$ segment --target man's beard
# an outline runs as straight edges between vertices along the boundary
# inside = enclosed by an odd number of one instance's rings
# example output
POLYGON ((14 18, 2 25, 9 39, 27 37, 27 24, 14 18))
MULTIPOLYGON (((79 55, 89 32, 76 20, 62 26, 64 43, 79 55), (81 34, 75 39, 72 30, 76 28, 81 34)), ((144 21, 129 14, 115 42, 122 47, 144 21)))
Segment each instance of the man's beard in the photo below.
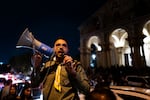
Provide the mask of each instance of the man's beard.
POLYGON ((60 62, 62 62, 64 58, 64 53, 58 53, 56 56, 56 60, 60 62))

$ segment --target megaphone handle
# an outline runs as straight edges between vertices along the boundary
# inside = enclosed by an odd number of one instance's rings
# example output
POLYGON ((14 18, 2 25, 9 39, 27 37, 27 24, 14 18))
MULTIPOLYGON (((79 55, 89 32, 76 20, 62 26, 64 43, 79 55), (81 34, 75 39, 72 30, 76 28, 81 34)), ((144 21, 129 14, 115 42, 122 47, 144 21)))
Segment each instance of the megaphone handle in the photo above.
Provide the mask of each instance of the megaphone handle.
POLYGON ((36 49, 40 52, 48 56, 52 55, 53 53, 53 48, 52 48, 49 46, 35 39, 34 38, 34 43, 35 49, 36 49))
POLYGON ((39 52, 40 50, 40 52, 49 56, 50 55, 53 53, 53 48, 50 47, 43 43, 42 43, 38 49, 39 52))

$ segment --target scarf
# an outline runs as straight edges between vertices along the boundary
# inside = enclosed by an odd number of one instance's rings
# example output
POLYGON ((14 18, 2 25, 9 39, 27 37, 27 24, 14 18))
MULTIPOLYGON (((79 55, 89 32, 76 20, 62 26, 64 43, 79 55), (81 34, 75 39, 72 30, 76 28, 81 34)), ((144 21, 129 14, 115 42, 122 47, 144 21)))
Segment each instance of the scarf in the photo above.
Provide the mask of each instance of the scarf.
POLYGON ((61 67, 61 65, 59 64, 56 70, 56 73, 54 83, 54 87, 60 92, 61 92, 61 88, 60 79, 61 67))

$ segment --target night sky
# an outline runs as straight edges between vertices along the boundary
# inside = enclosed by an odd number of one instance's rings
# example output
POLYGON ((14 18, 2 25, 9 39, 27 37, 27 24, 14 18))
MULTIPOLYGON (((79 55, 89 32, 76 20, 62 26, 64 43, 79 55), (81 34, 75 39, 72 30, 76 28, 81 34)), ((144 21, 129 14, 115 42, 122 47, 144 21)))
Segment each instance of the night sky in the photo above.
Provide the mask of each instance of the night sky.
POLYGON ((79 50, 78 49, 80 45, 80 33, 78 29, 79 26, 92 14, 102 6, 106 1, 107 0, 5 0, 1 0, 0 3, 0 44, 1 48, 0 49, 0 62, 8 63, 8 60, 13 56, 14 56, 18 55, 24 51, 21 49, 16 49, 16 45, 20 36, 21 36, 22 32, 27 28, 32 32, 35 38, 48 45, 52 47, 55 39, 62 36, 68 40, 69 46, 70 52, 69 50, 70 55, 74 56, 79 54, 79 50))

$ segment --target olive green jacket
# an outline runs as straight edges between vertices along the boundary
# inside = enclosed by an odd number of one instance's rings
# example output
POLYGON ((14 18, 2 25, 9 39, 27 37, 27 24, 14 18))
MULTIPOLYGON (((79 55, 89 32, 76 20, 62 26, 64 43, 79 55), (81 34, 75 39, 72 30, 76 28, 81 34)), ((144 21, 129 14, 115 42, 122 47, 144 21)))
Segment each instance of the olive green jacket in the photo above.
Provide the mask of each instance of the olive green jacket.
POLYGON ((55 75, 58 64, 53 61, 48 61, 45 65, 41 71, 41 78, 44 79, 42 83, 43 85, 43 94, 44 100, 79 100, 78 94, 78 90, 79 91, 85 94, 86 94, 90 92, 90 86, 89 81, 84 70, 79 62, 74 62, 76 63, 74 67, 75 67, 76 71, 76 76, 73 76, 67 73, 67 72, 64 65, 61 66, 60 80, 61 88, 61 92, 59 92, 59 91, 55 89, 53 85, 54 85, 55 75), (46 74, 48 75, 45 75, 46 74))

